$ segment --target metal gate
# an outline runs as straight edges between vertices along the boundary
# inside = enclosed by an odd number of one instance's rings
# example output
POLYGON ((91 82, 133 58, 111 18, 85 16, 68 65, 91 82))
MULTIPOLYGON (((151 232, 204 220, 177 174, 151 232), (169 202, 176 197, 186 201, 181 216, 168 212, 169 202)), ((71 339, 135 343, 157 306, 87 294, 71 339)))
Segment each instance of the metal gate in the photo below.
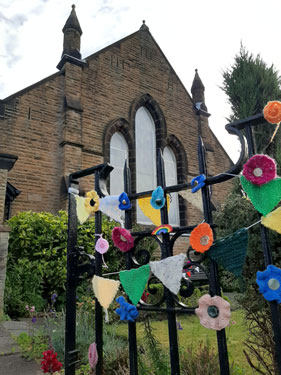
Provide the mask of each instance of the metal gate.
MULTIPOLYGON (((76 306, 76 288, 82 276, 86 273, 88 278, 94 275, 102 276, 102 257, 97 251, 94 257, 84 253, 82 248, 77 247, 77 228, 76 203, 73 195, 69 193, 68 240, 67 273, 65 356, 65 375, 75 375, 75 366, 78 362, 75 346, 76 306)), ((208 177, 203 140, 199 136, 198 150, 199 173, 206 175, 205 185, 201 188, 204 216, 205 221, 214 229, 211 207, 210 192, 210 186, 230 179, 235 175, 239 174, 247 157, 255 154, 252 132, 252 127, 265 122, 263 115, 259 114, 226 126, 227 131, 231 134, 238 136, 241 144, 241 152, 238 162, 228 170, 216 176, 208 177), (241 130, 246 134, 247 146, 243 135, 241 130)), ((142 303, 137 306, 139 310, 162 312, 167 314, 168 326, 171 375, 180 375, 180 369, 176 318, 176 314, 194 314, 194 308, 190 308, 179 302, 178 298, 163 286, 163 295, 160 301, 154 305, 142 303)), ((95 167, 73 173, 69 177, 69 187, 76 190, 78 185, 77 179, 91 175, 95 175, 95 189, 100 197, 107 195, 106 180, 113 168, 106 163, 95 167)), ((161 260, 173 255, 173 250, 176 240, 185 233, 190 233, 195 226, 173 227, 173 234, 162 233, 162 241, 158 241, 161 251, 161 260)), ((96 369, 96 375, 103 375, 103 317, 102 308, 96 299, 95 319, 96 341, 99 360, 96 369)), ((277 302, 273 300, 270 304, 276 352, 276 360, 278 364, 279 374, 281 375, 281 328, 279 311, 277 302)), ((138 359, 136 331, 136 323, 128 322, 128 335, 130 375, 138 375, 138 359)), ((166 186, 162 153, 158 149, 157 154, 157 185, 163 188, 165 195, 192 188, 191 184, 187 183, 171 186, 166 186)), ((229 375, 229 365, 225 330, 217 331, 217 342, 221 375, 229 375)), ((208 278, 210 296, 221 296, 217 263, 211 259, 209 269, 205 271, 208 278)), ((124 189, 131 201, 144 197, 151 196, 152 191, 132 193, 130 172, 127 162, 124 169, 124 189)), ((265 266, 272 264, 272 256, 268 239, 267 229, 261 224, 261 240, 263 248, 265 266)), ((138 267, 149 262, 149 252, 142 250, 143 264, 136 263, 134 250, 124 254, 126 258, 126 268, 129 269, 138 267)), ((102 214, 98 210, 95 214, 95 234, 102 234, 102 214)), ((134 232, 135 244, 145 237, 151 236, 151 231, 134 232)), ((125 211, 125 228, 132 229, 132 211, 125 211)), ((161 210, 161 224, 168 224, 168 214, 166 204, 161 210)), ((194 261, 190 260, 190 265, 203 269, 200 261, 194 261)), ((188 281, 182 281, 186 283, 188 294, 192 294, 188 281)), ((184 291, 182 287, 179 294, 186 295, 186 286, 184 291)), ((150 289, 151 278, 148 283, 148 290, 150 289)))

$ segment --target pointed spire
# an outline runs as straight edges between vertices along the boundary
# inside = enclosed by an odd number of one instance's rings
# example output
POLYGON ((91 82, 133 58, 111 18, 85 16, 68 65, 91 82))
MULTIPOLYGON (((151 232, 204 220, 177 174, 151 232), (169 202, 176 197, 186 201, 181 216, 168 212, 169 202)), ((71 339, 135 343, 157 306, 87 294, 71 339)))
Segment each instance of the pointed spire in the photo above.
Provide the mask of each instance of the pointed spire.
POLYGON ((141 21, 143 22, 142 27, 141 25, 140 30, 144 31, 149 30, 149 27, 145 24, 145 20, 141 21))
POLYGON ((205 88, 202 82, 198 73, 198 69, 195 69, 195 74, 191 89, 192 97, 194 101, 197 108, 197 109, 201 109, 205 111, 207 111, 207 108, 205 104, 205 99, 204 94, 205 88))
POLYGON ((75 9, 75 5, 73 3, 72 8, 72 10, 69 17, 68 18, 62 30, 64 33, 66 29, 74 29, 78 31, 81 37, 82 33, 82 30, 79 23, 76 13, 75 9))
POLYGON ((72 10, 62 30, 64 34, 64 36, 63 51, 62 56, 66 54, 70 56, 72 56, 79 59, 81 58, 80 47, 80 41, 82 33, 82 30, 79 23, 76 13, 75 9, 75 5, 72 5, 72 10))

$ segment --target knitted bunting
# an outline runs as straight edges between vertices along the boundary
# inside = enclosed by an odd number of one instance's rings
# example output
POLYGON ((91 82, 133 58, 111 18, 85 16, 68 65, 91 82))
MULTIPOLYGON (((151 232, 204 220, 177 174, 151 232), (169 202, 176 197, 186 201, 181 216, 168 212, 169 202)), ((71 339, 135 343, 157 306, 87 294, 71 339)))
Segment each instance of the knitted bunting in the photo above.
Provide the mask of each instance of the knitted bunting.
POLYGON ((135 269, 128 270, 124 271, 121 271, 119 275, 121 283, 126 293, 134 305, 138 305, 137 304, 141 298, 149 277, 150 273, 150 267, 148 264, 135 269))
POLYGON ((248 240, 248 232, 244 227, 233 234, 225 237, 216 241, 206 254, 215 261, 225 269, 233 273, 237 277, 242 276, 243 264, 244 264, 247 250, 248 240))
POLYGON ((90 215, 86 209, 85 206, 85 201, 86 199, 77 195, 75 195, 76 205, 76 211, 77 217, 80 223, 81 224, 82 224, 87 220, 90 215))
POLYGON ((267 215, 262 217, 261 220, 262 225, 263 225, 281 234, 281 207, 280 207, 275 210, 271 212, 267 215))
MULTIPOLYGON (((151 198, 149 197, 144 197, 146 198, 141 198, 137 200, 138 204, 145 216, 147 216, 152 222, 155 226, 160 226, 161 224, 161 214, 159 209, 156 209, 152 207, 150 202, 151 198)), ((170 198, 168 194, 167 197, 167 208, 169 212, 170 204, 170 198)))
POLYGON ((101 306, 104 307, 106 315, 106 320, 108 320, 108 315, 107 310, 109 306, 113 300, 118 290, 120 283, 119 281, 108 279, 101 277, 95 275, 92 280, 93 291, 101 306))
POLYGON ((122 212, 119 208, 120 201, 119 203, 119 195, 113 195, 111 196, 106 196, 100 199, 99 206, 99 210, 112 219, 118 222, 122 225, 122 228, 124 226, 123 219, 123 210, 122 212))
POLYGON ((182 275, 183 266, 186 258, 186 254, 181 254, 169 257, 159 261, 149 262, 151 270, 156 277, 162 282, 164 286, 168 288, 172 293, 177 294, 180 288, 182 275))
POLYGON ((260 212, 261 214, 266 215, 274 209, 276 205, 280 202, 281 198, 281 178, 277 178, 259 186, 253 184, 249 181, 243 176, 241 176, 240 179, 243 188, 249 197, 256 210, 260 212))

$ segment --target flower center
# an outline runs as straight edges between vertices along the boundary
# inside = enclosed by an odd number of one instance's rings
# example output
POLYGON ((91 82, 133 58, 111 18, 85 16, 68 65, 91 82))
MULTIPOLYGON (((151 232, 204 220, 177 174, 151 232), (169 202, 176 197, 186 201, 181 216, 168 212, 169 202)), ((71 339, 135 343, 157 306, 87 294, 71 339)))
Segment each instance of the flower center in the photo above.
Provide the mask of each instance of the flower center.
POLYGON ((90 204, 93 208, 95 204, 95 203, 94 199, 92 199, 90 200, 90 204))
POLYGON ((258 167, 254 169, 253 174, 257 177, 261 177, 263 173, 262 169, 258 167))
POLYGON ((127 203, 126 200, 123 200, 122 203, 123 204, 125 205, 127 203))
POLYGON ((268 280, 268 286, 271 290, 275 290, 279 289, 280 285, 279 281, 276 279, 272 278, 268 280))
POLYGON ((162 201, 161 199, 156 199, 155 203, 158 205, 161 205, 162 201))
POLYGON ((209 236, 205 235, 201 237, 200 240, 200 244, 204 246, 206 246, 208 244, 209 240, 209 236))
POLYGON ((219 316, 219 309, 214 305, 212 305, 208 307, 207 311, 208 315, 212 318, 215 318, 219 316))
POLYGON ((127 242, 127 239, 122 235, 120 235, 120 239, 124 242, 127 242))

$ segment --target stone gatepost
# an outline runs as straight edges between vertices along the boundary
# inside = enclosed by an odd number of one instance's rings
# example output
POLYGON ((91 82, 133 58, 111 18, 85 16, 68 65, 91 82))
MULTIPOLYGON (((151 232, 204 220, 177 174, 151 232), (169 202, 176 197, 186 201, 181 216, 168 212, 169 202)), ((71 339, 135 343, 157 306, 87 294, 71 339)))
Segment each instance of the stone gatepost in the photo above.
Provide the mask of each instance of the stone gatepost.
POLYGON ((6 196, 6 190, 8 175, 8 171, 12 169, 17 159, 17 157, 13 155, 3 154, 0 153, 0 318, 3 314, 3 304, 5 284, 6 274, 6 267, 8 251, 8 246, 9 234, 10 228, 6 225, 4 225, 5 200, 6 196))

